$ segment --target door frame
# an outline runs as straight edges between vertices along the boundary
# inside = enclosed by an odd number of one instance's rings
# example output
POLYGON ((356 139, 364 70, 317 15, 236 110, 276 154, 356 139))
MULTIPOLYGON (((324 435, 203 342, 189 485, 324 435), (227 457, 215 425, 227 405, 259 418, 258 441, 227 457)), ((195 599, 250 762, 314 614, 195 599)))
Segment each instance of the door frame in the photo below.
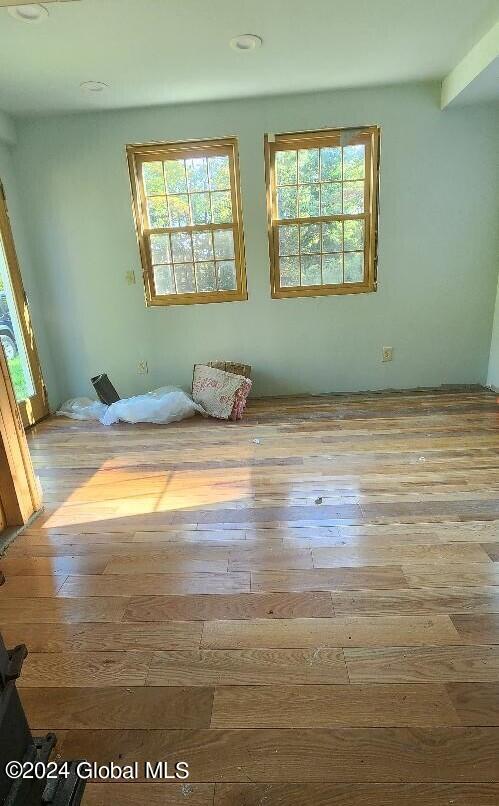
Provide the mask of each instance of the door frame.
POLYGON ((19 407, 16 402, 6 359, 2 350, 0 350, 0 503, 2 511, 4 527, 17 527, 25 525, 35 512, 40 510, 42 503, 41 486, 34 471, 19 407))
POLYGON ((38 355, 28 302, 24 288, 9 217, 4 187, 0 180, 0 235, 4 248, 8 271, 10 275, 14 298, 18 313, 20 326, 22 331, 35 392, 33 396, 17 403, 22 419, 25 428, 34 424, 49 414, 48 398, 38 355))

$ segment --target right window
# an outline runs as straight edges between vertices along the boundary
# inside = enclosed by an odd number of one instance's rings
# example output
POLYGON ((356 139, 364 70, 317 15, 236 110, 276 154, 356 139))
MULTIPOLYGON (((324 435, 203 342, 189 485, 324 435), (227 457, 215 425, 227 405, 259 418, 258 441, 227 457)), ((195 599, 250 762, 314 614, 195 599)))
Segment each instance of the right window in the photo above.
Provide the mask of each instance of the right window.
POLYGON ((338 129, 265 136, 267 195, 272 296, 276 298, 361 293, 376 290, 379 142, 379 127, 363 127, 352 129, 338 129))

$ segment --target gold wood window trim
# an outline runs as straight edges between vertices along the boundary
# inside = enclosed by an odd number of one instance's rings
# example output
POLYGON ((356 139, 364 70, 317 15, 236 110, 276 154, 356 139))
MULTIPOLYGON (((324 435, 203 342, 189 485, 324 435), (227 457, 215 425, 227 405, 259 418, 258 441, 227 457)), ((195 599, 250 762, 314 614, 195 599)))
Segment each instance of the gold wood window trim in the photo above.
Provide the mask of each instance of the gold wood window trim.
MULTIPOLYGON (((239 176, 239 165, 237 137, 226 137, 221 139, 130 145, 126 147, 130 177, 134 218, 143 272, 146 306, 179 305, 216 302, 240 301, 248 299, 247 290, 241 198, 239 176), (141 165, 148 162, 165 162, 169 160, 217 157, 228 156, 230 187, 221 192, 230 192, 232 211, 232 221, 227 223, 208 223, 158 227, 149 226, 146 197, 141 165), (162 294, 156 292, 150 242, 151 235, 167 235, 171 262, 153 264, 170 266, 175 288, 177 281, 174 266, 193 266, 196 289, 198 281, 195 266, 205 263, 215 266, 215 277, 218 286, 217 263, 234 260, 236 277, 236 289, 162 294), (192 234, 199 232, 210 232, 214 258, 201 260, 183 261, 173 261, 171 236, 175 234, 192 234), (213 232, 229 229, 233 234, 234 258, 216 257, 213 232)), ((148 198, 165 198, 165 204, 169 206, 169 199, 173 196, 187 196, 190 212, 192 199, 197 193, 208 193, 211 211, 212 193, 218 192, 211 188, 197 191, 188 189, 184 192, 169 193, 165 184, 165 193, 149 194, 148 198)))
POLYGON ((271 293, 273 298, 285 298, 363 293, 377 291, 377 259, 380 131, 378 126, 362 127, 270 135, 265 135, 264 144, 266 177, 271 293), (300 182, 298 163, 296 182, 282 183, 278 187, 297 188, 296 217, 278 219, 276 174, 275 165, 277 152, 292 150, 297 152, 301 150, 356 145, 365 146, 364 207, 363 213, 300 216, 299 203, 299 188, 306 185, 338 185, 343 198, 343 189, 349 182, 360 181, 355 179, 345 180, 342 167, 341 179, 312 182, 300 182), (320 252, 307 252, 298 245, 298 264, 300 268, 300 285, 290 286, 281 286, 279 243, 279 226, 297 225, 298 239, 302 238, 300 225, 319 224, 360 220, 364 222, 364 248, 352 251, 363 252, 363 282, 347 283, 344 279, 344 257, 345 251, 343 240, 341 252, 324 252, 322 240, 322 225, 320 252), (321 262, 321 282, 322 278, 322 255, 342 255, 341 262, 344 282, 335 284, 302 285, 301 255, 318 255, 321 262))

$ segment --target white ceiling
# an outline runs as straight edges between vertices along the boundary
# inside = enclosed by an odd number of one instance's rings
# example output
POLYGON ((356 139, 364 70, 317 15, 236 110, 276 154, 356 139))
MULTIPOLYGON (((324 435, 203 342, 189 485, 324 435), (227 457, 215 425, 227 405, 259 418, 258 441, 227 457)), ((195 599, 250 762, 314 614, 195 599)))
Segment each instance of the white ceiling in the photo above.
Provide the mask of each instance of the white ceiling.
POLYGON ((499 0, 287 0, 81 0, 47 5, 49 19, 39 26, 14 20, 5 8, 0 8, 0 109, 15 115, 38 114, 94 108, 116 108, 265 95, 301 91, 374 85, 443 78, 476 42, 499 15, 499 0), (260 49, 247 53, 236 52, 229 47, 230 38, 243 33, 257 33, 265 41, 260 49), (106 82, 110 88, 100 95, 83 94, 78 85, 87 80, 106 82))

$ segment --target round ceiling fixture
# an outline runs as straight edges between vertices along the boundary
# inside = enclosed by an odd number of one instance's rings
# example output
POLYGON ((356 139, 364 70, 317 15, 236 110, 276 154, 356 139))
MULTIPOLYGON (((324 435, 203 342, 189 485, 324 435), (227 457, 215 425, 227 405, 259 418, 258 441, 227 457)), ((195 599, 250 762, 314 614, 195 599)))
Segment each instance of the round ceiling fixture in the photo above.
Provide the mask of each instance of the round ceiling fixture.
POLYGON ((260 36, 252 34, 243 34, 235 37, 230 41, 230 46, 235 50, 245 52, 257 49, 264 43, 260 36))
POLYGON ((80 84, 80 87, 83 92, 95 94, 100 93, 107 89, 109 85, 103 82, 97 81, 85 81, 80 84))
POLYGON ((25 5, 8 7, 8 11, 11 16, 20 21, 33 24, 38 24, 46 20, 49 15, 47 8, 39 4, 27 4, 25 5))

